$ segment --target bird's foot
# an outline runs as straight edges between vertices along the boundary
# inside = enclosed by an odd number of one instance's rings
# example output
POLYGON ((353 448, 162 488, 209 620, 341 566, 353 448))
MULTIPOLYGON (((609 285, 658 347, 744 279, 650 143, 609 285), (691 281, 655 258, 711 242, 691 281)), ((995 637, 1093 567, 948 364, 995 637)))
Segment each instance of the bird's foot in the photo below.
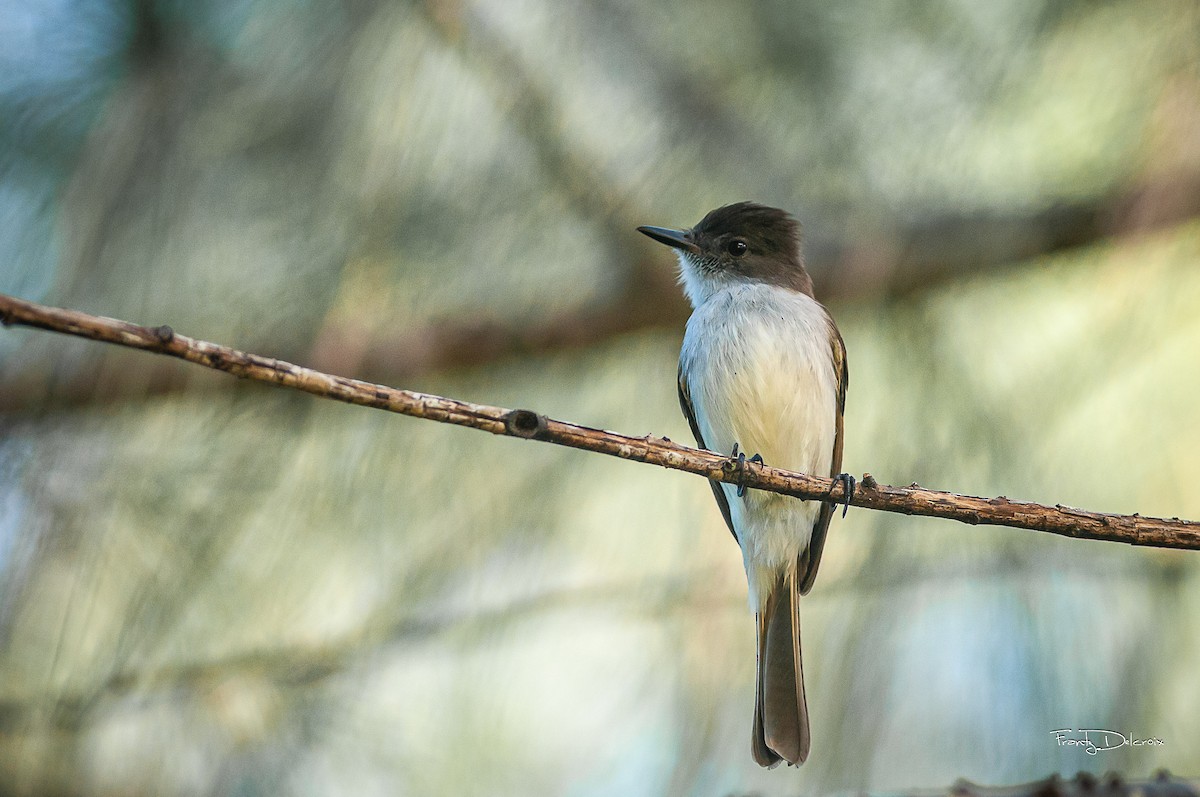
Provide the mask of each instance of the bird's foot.
POLYGON ((738 462, 739 479, 737 483, 737 498, 744 498, 747 488, 744 482, 745 472, 746 474, 745 466, 747 461, 753 463, 762 464, 764 461, 761 455, 756 453, 748 459, 743 452, 739 452, 739 445, 735 443, 731 454, 731 458, 736 458, 738 462))
POLYGON ((855 492, 856 484, 855 478, 850 474, 843 472, 834 477, 827 498, 828 499, 833 493, 834 486, 840 483, 844 486, 844 496, 842 501, 843 507, 842 517, 845 517, 855 492))

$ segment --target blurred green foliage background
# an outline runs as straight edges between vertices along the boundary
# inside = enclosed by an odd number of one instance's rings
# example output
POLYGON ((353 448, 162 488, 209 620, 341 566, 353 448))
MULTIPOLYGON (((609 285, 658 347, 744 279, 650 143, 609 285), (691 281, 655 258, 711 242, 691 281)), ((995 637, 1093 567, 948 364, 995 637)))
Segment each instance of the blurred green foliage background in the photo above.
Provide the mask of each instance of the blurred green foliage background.
MULTIPOLYGON (((1192 0, 1024 0, 907 2, 430 0, 419 2, 260 0, 0 0, 0 292, 145 323, 350 375, 623 431, 689 440, 675 397, 675 360, 686 314, 668 255, 632 231, 637 223, 689 226, 713 206, 747 198, 788 208, 805 223, 810 267, 849 347, 846 469, 890 482, 1160 516, 1200 517, 1200 7, 1192 0)), ((1006 784, 1059 772, 1200 773, 1200 558, 856 510, 832 527, 820 581, 802 607, 814 750, 802 770, 759 771, 749 756, 754 644, 739 556, 700 478, 282 393, 160 358, 16 328, 0 333, 0 794, 785 794, 942 787, 959 777, 1006 784), (1165 743, 1092 755, 1054 743, 1055 728, 1107 728, 1165 743)))

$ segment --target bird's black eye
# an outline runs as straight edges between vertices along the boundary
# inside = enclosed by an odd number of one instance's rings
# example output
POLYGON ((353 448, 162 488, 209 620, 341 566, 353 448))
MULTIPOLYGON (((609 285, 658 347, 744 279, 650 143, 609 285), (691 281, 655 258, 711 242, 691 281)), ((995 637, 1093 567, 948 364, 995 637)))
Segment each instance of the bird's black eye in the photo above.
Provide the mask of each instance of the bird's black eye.
POLYGON ((727 252, 734 257, 740 257, 745 255, 748 251, 748 245, 743 239, 733 239, 726 246, 727 252))

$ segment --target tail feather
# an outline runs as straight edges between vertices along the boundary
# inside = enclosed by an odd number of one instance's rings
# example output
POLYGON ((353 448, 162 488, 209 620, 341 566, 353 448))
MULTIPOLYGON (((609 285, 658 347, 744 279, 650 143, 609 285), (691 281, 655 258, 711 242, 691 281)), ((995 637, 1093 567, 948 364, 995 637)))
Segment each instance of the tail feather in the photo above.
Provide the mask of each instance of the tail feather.
POLYGON ((810 753, 810 734, 804 688, 797 600, 797 571, 795 565, 779 575, 758 619, 758 657, 755 718, 751 752, 761 766, 773 767, 783 759, 794 765, 802 764, 810 753))
POLYGON ((774 593, 767 598, 767 604, 757 618, 757 628, 758 650, 756 672, 756 689, 755 712, 752 735, 752 755, 759 765, 768 768, 773 768, 783 759, 767 745, 764 727, 764 681, 763 676, 766 657, 767 621, 773 614, 771 605, 774 601, 774 593))

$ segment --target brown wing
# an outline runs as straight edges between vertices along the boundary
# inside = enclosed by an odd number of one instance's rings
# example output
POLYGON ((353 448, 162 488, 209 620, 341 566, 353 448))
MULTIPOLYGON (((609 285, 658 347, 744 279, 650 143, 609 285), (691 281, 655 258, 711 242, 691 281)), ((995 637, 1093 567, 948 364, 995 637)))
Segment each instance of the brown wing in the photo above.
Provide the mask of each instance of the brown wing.
MULTIPOLYGON (((681 407, 699 447, 707 450, 695 417, 685 376, 681 367, 678 373, 678 394, 681 407)), ((725 521, 736 541, 738 539, 732 523, 730 510, 727 498, 719 482, 710 480, 710 486, 725 521)))
MULTIPOLYGON (((846 352, 843 340, 835 325, 830 321, 832 355, 837 381, 837 397, 835 435, 830 476, 837 476, 841 471, 843 452, 843 419, 846 393, 848 382, 848 370, 846 352)), ((828 502, 822 504, 818 519, 813 529, 809 545, 800 558, 799 564, 802 577, 799 587, 800 595, 805 595, 811 590, 816 577, 828 528, 836 506, 828 502)))

